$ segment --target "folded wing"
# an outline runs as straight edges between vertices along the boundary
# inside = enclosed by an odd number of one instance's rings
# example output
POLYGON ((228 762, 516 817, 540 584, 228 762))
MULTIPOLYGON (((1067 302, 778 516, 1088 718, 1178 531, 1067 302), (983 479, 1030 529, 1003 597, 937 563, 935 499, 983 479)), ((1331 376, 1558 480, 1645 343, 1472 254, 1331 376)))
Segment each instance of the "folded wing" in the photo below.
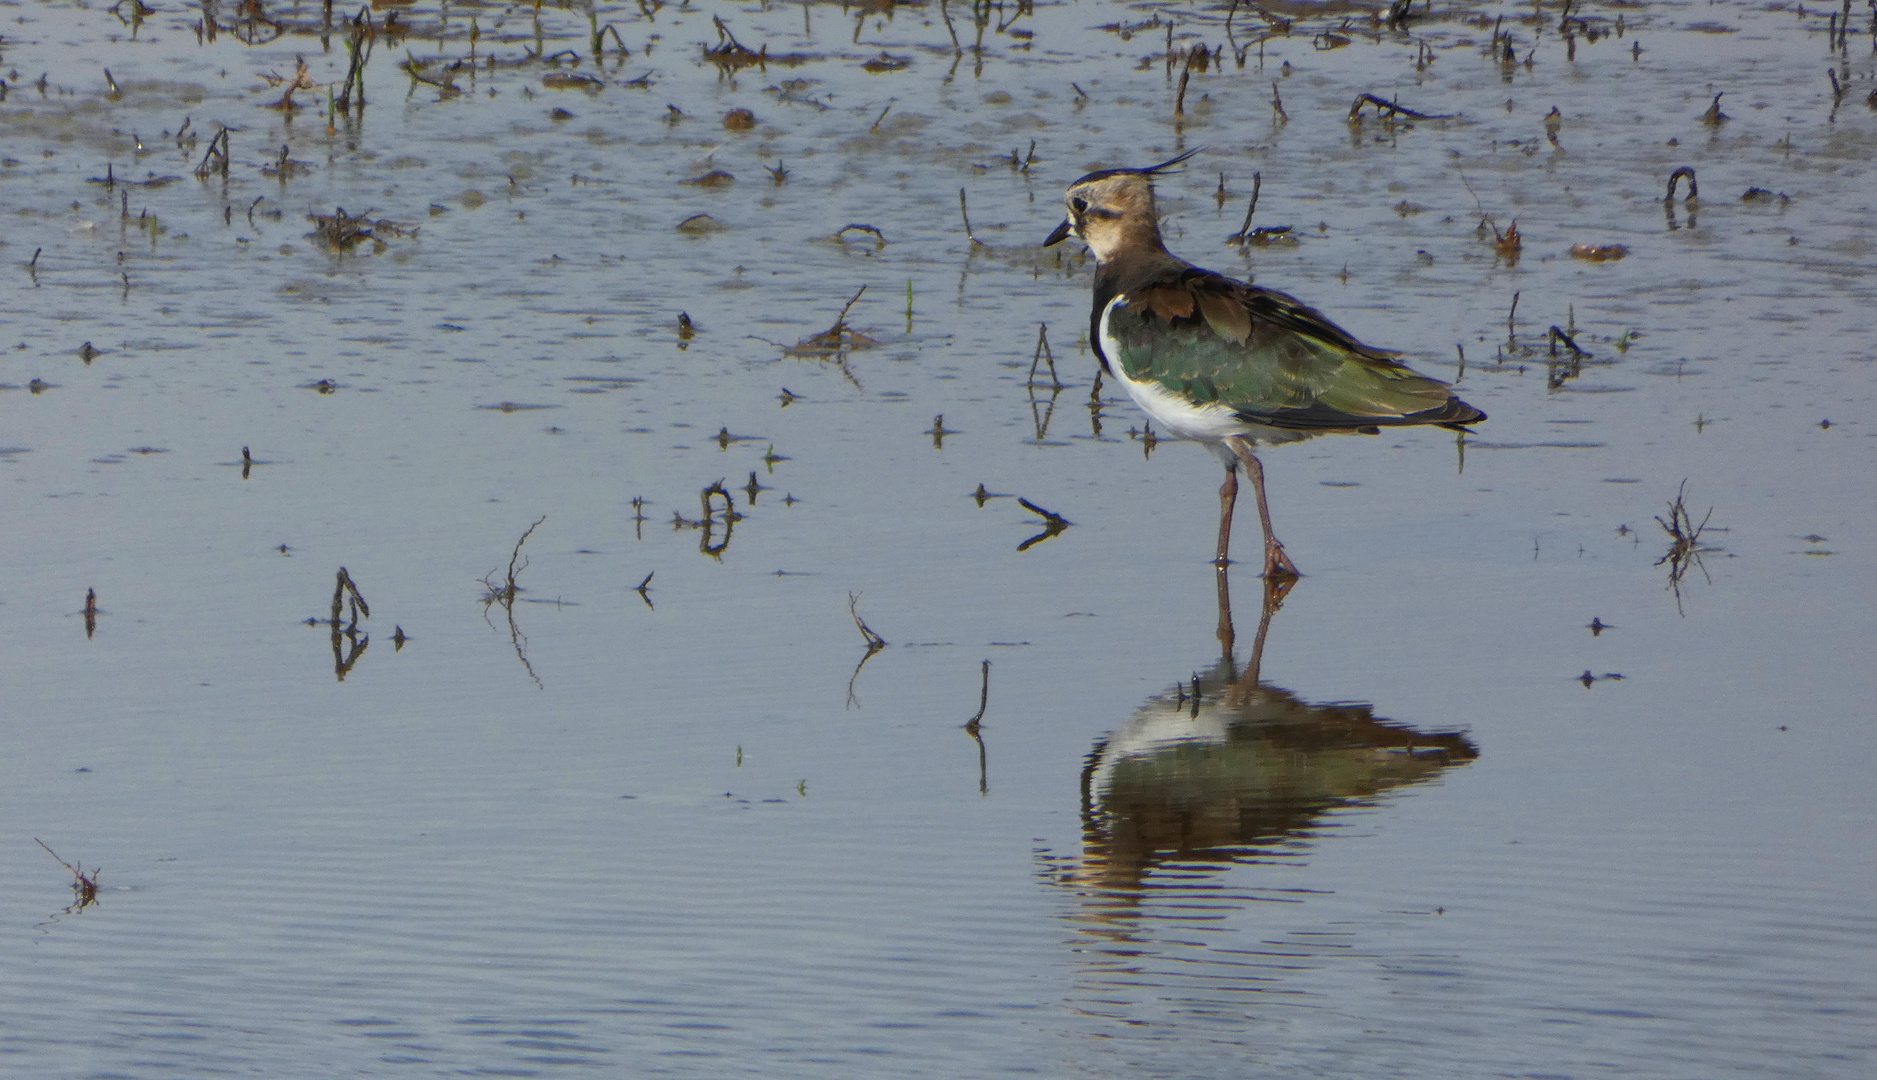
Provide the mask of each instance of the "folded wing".
POLYGON ((1383 426, 1431 424, 1454 427, 1484 419, 1483 413, 1455 397, 1447 383, 1418 374, 1394 359, 1397 353, 1364 345, 1314 309, 1281 292, 1250 286, 1203 270, 1189 269, 1176 278, 1127 291, 1109 313, 1106 330, 1118 355, 1111 358, 1131 380, 1151 380, 1198 403, 1218 403, 1231 408, 1249 422, 1307 430, 1355 430, 1383 426))

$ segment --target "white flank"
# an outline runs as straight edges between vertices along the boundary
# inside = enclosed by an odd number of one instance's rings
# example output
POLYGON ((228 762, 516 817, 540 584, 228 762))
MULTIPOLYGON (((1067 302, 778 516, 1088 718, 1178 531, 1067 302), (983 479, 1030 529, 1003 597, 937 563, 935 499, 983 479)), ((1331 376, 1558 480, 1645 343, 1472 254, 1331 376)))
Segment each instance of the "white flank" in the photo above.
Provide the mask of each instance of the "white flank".
POLYGON ((1252 433, 1260 427, 1241 420, 1231 408, 1217 403, 1198 404, 1150 380, 1136 381, 1127 376, 1121 361, 1121 345, 1109 327, 1114 308, 1126 301, 1125 294, 1120 294, 1104 309, 1100 324, 1100 336, 1103 349, 1110 361, 1111 372, 1125 387, 1137 405, 1162 427, 1164 434, 1179 438, 1216 442, 1228 436, 1252 433))

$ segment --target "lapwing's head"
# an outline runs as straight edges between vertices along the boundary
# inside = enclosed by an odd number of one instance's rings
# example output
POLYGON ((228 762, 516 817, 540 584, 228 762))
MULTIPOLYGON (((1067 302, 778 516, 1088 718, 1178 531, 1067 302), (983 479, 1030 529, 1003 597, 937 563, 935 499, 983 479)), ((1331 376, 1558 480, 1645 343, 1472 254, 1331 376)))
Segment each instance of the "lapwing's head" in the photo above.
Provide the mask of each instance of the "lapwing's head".
POLYGON ((1182 163, 1199 151, 1195 149, 1151 167, 1107 169, 1085 175, 1070 186, 1065 196, 1066 218, 1046 239, 1043 246, 1051 246, 1072 235, 1086 242, 1098 263, 1107 264, 1119 254, 1131 250, 1155 251, 1162 249, 1152 183, 1155 176, 1182 163))

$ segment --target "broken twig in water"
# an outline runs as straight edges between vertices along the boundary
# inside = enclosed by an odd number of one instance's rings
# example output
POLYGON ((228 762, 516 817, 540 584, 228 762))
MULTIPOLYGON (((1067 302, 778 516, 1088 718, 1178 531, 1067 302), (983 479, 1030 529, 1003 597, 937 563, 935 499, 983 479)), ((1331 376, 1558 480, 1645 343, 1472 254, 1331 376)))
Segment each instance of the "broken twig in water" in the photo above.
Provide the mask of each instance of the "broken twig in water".
POLYGON ((212 173, 219 171, 223 178, 227 179, 229 172, 229 129, 222 125, 206 149, 202 159, 195 171, 195 176, 200 180, 206 180, 212 173), (215 166, 210 162, 219 162, 215 166))
POLYGON ((858 615, 857 608, 859 594, 850 592, 849 597, 850 615, 863 638, 870 653, 875 652, 886 647, 888 643, 868 626, 864 620, 858 615))
POLYGON ((1695 524, 1685 505, 1684 498, 1686 483, 1685 479, 1678 488, 1676 499, 1669 505, 1670 515, 1666 521, 1658 515, 1655 519, 1671 539, 1671 547, 1654 565, 1669 565, 1669 586, 1675 595, 1679 612, 1681 608, 1680 584, 1687 569, 1691 566, 1702 568, 1705 577, 1706 573, 1700 557, 1705 548, 1700 545, 1700 538, 1712 516, 1713 508, 1709 509, 1699 524, 1695 524))
MULTIPOLYGON (((1253 192, 1248 206, 1247 213, 1239 231, 1227 237, 1227 243, 1242 243, 1249 238, 1251 231, 1251 223, 1253 219, 1261 190, 1261 171, 1254 171, 1253 192)), ((1223 189, 1223 178, 1220 185, 1223 189)))
POLYGON ((1670 204, 1674 203, 1678 181, 1685 176, 1688 183, 1688 191, 1683 203, 1692 203, 1696 201, 1698 196, 1698 190, 1695 171, 1691 166, 1680 166, 1673 171, 1669 178, 1664 202, 1670 204))
POLYGON ((35 841, 73 875, 72 887, 75 899, 74 905, 65 909, 65 913, 70 914, 80 911, 97 901, 98 878, 102 868, 96 868, 87 875, 82 869, 82 862, 78 864, 68 863, 41 840, 35 837, 35 841))
POLYGON ((1046 363, 1055 389, 1061 390, 1063 386, 1057 374, 1052 351, 1047 338, 1047 322, 1039 324, 1039 337, 1026 385, 1034 385, 1039 363, 1046 363))
MULTIPOLYGON (((338 570, 328 619, 323 622, 329 629, 329 639, 334 659, 336 679, 342 683, 369 646, 370 636, 359 628, 359 618, 370 618, 369 607, 346 568, 342 566, 338 570), (349 621, 341 617, 349 600, 349 621)), ((309 617, 307 625, 320 625, 322 621, 309 617)))
POLYGON ((886 245, 887 241, 882 231, 873 225, 861 223, 850 223, 834 233, 831 238, 835 241, 845 243, 845 234, 850 231, 855 231, 870 234, 874 237, 876 251, 881 249, 886 245))
POLYGON ((1583 358, 1589 357, 1591 354, 1579 347, 1570 333, 1555 325, 1551 325, 1548 330, 1549 343, 1552 356, 1556 357, 1556 346, 1560 341, 1568 348, 1574 357, 1583 358))
POLYGON ((980 706, 976 714, 967 721, 963 726, 967 731, 975 734, 979 729, 988 705, 988 679, 991 662, 986 658, 982 663, 982 677, 980 706))
POLYGON ((878 344, 876 340, 851 328, 845 321, 845 317, 863 295, 867 287, 863 285, 846 303, 829 329, 805 338, 792 347, 785 347, 783 351, 790 356, 821 357, 844 352, 849 349, 866 347, 878 344))
POLYGON ((373 220, 368 217, 369 211, 358 216, 349 215, 341 206, 331 215, 309 214, 307 219, 316 225, 311 235, 332 250, 345 251, 366 240, 382 242, 382 233, 397 237, 411 237, 416 235, 419 227, 381 219, 373 220))
POLYGON ((338 570, 331 606, 330 624, 336 629, 340 626, 342 605, 349 595, 351 603, 348 630, 356 630, 358 621, 361 616, 370 618, 369 607, 346 568, 342 566, 338 570))
POLYGON ((1353 121, 1358 119, 1365 105, 1373 105, 1378 111, 1388 115, 1398 114, 1413 119, 1431 120, 1455 118, 1455 114, 1429 114, 1412 109, 1384 99, 1374 94, 1365 92, 1356 97, 1347 118, 1353 121))
POLYGON ((1019 496, 1018 503, 1026 509, 1044 518, 1043 531, 1020 544, 1017 549, 1020 553, 1043 541, 1059 534, 1074 524, 1057 513, 1036 505, 1025 498, 1019 496))
POLYGON ((537 687, 544 689, 544 684, 534 670, 526 655, 527 638, 521 632, 515 619, 514 606, 520 590, 517 580, 519 573, 527 568, 528 562, 521 558, 522 547, 538 526, 547 519, 545 514, 532 523, 523 533, 512 550, 504 583, 494 581, 495 571, 490 571, 482 580, 486 590, 482 599, 487 619, 487 608, 498 604, 504 608, 511 635, 511 644, 524 668, 537 687))
POLYGON ((976 238, 969 221, 965 187, 961 187, 959 194, 961 213, 966 233, 971 245, 975 247, 990 247, 976 238))
POLYGON ((849 597, 850 614, 858 630, 862 633, 866 646, 866 650, 850 677, 847 689, 846 707, 850 709, 860 707, 854 691, 854 687, 859 675, 869 660, 886 648, 887 642, 871 629, 858 614, 857 605, 859 594, 850 592, 849 597))

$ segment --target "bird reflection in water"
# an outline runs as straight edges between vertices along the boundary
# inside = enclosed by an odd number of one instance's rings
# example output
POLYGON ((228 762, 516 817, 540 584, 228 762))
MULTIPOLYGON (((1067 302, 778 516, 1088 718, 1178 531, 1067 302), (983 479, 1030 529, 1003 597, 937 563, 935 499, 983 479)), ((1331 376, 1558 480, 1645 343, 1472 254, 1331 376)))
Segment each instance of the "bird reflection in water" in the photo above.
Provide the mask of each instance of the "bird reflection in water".
POLYGON ((1369 705, 1345 703, 1314 705, 1262 679, 1262 654, 1273 617, 1294 581, 1265 579, 1262 611, 1248 661, 1238 669, 1226 573, 1218 573, 1220 660, 1212 670, 1145 702, 1121 729, 1095 743, 1082 774, 1083 851, 1079 860, 1051 868, 1049 877, 1081 891, 1084 918, 1097 922, 1132 922, 1155 889, 1189 889, 1233 863, 1288 861, 1306 836, 1334 809, 1364 806, 1383 792, 1425 781, 1478 756, 1477 747, 1461 732, 1424 732, 1375 716, 1369 705))

